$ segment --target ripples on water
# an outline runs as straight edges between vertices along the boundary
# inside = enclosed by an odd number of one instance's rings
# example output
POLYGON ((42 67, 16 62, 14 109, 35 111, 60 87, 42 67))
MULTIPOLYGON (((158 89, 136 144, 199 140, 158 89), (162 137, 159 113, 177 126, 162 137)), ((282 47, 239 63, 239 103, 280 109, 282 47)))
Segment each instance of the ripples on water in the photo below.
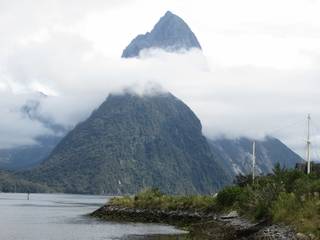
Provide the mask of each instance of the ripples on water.
POLYGON ((0 240, 185 240, 185 236, 176 234, 181 234, 182 232, 170 226, 154 224, 124 224, 99 221, 85 215, 93 211, 106 202, 108 198, 104 196, 72 195, 62 194, 31 194, 28 202, 26 194, 12 194, 0 193, 0 240))

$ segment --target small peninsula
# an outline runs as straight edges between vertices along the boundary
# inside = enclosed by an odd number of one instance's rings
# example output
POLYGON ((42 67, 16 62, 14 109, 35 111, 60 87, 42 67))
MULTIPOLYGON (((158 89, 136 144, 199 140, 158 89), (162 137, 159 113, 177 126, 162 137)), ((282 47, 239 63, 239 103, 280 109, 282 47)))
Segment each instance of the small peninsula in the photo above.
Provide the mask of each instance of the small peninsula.
POLYGON ((259 176, 253 182, 251 176, 238 176, 233 186, 226 187, 214 196, 204 195, 183 196, 179 195, 166 195, 155 189, 148 189, 134 196, 115 197, 102 207, 90 215, 104 220, 126 222, 146 222, 170 224, 188 231, 191 239, 310 239, 320 239, 320 200, 319 196, 320 188, 319 175, 315 173, 310 175, 296 169, 286 170, 276 166, 273 173, 266 176, 259 176))

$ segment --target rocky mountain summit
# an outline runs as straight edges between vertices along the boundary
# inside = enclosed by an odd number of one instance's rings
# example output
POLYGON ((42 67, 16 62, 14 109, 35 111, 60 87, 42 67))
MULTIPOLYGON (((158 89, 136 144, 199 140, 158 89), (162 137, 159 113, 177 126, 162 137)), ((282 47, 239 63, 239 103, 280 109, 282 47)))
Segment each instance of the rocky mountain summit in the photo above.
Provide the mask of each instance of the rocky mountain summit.
POLYGON ((159 21, 154 27, 151 32, 147 32, 146 34, 141 34, 134 38, 131 42, 126 48, 123 52, 122 57, 127 58, 138 57, 141 50, 145 49, 154 48, 159 48, 163 49, 167 51, 171 51, 188 50, 194 48, 201 49, 200 44, 195 35, 187 24, 178 16, 169 11, 159 20, 159 21))

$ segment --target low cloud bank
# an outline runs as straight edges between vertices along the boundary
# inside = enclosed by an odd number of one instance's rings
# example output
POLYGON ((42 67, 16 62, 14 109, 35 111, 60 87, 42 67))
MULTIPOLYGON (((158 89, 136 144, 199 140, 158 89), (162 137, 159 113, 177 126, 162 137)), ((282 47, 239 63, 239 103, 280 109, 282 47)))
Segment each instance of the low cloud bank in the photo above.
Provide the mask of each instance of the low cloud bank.
MULTIPOLYGON (((314 68, 290 70, 249 66, 223 67, 209 61, 201 51, 194 50, 181 54, 168 53, 155 49, 142 52, 140 59, 108 58, 95 51, 91 43, 76 35, 57 32, 46 41, 33 41, 15 50, 10 56, 0 59, 0 92, 1 96, 0 109, 0 149, 34 143, 37 135, 56 134, 38 121, 29 119, 21 114, 21 108, 29 99, 35 99, 40 102, 39 114, 69 129, 89 116, 92 111, 99 106, 110 93, 119 92, 129 88, 142 95, 150 86, 171 92, 188 104, 201 120, 204 134, 211 138, 224 136, 230 138, 244 136, 254 138, 261 138, 268 134, 278 137, 302 154, 306 132, 305 117, 310 112, 315 122, 320 119, 320 110, 317 105, 320 101, 320 90, 318 82, 320 71, 314 68), (38 91, 49 96, 44 98, 39 97, 38 91)), ((312 133, 316 143, 318 139, 316 130, 312 133)))

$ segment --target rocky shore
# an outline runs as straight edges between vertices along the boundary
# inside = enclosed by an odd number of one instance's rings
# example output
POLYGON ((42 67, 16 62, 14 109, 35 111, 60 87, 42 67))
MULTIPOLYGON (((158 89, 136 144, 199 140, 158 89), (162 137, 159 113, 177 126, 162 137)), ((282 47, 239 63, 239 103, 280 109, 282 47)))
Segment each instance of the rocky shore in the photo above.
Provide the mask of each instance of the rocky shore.
POLYGON ((266 221, 262 221, 257 223, 253 223, 241 217, 235 212, 231 212, 225 215, 217 214, 186 211, 170 211, 151 209, 141 209, 122 207, 107 204, 94 212, 90 215, 102 219, 112 221, 138 222, 159 223, 171 224, 189 231, 188 239, 200 240, 232 240, 236 239, 261 240, 283 240, 287 239, 294 240, 309 240, 313 239, 312 236, 308 236, 300 234, 296 234, 291 228, 285 226, 275 225, 271 225, 266 221))

